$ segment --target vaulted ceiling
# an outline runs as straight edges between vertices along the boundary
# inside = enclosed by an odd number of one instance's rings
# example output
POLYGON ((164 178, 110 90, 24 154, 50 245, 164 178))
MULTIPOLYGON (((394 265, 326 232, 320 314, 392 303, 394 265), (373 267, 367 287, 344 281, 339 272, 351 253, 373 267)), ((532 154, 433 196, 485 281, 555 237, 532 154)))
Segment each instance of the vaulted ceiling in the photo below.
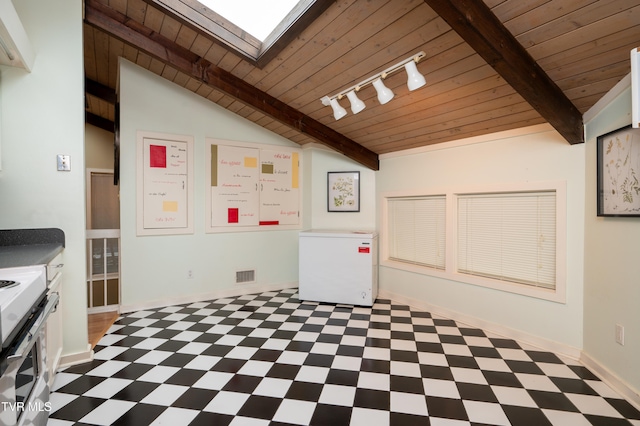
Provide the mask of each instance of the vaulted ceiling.
POLYGON ((288 21, 281 38, 268 41, 269 49, 223 21, 216 21, 215 14, 192 7, 193 0, 85 0, 84 48, 88 122, 110 130, 115 120, 114 94, 120 56, 278 134, 302 145, 315 142, 328 146, 375 170, 381 154, 548 122, 570 143, 583 143, 581 116, 630 71, 629 51, 640 44, 640 4, 635 0, 371 0, 304 1, 307 12, 298 20, 288 21), (394 100, 380 106, 374 88, 368 85, 357 94, 366 104, 366 110, 335 121, 331 109, 320 102, 322 96, 335 94, 422 50, 427 54, 417 65, 428 85, 409 93, 404 72, 392 73, 384 83, 396 93, 394 100), (222 38, 235 37, 246 49, 226 46, 222 38))

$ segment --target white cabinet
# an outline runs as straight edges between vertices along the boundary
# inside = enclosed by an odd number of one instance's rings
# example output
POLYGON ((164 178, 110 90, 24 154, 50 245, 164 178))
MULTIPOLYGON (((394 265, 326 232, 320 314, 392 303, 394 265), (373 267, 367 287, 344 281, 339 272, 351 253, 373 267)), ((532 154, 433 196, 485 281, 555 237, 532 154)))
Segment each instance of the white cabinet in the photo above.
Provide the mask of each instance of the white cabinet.
POLYGON ((49 386, 51 386, 55 377, 55 373, 60 363, 63 346, 62 302, 63 304, 62 287, 62 254, 58 254, 47 266, 47 278, 49 281, 49 286, 48 293, 58 293, 59 297, 59 301, 57 309, 48 318, 45 332, 46 338, 46 357, 47 367, 49 374, 49 386))
POLYGON ((372 306, 377 296, 378 286, 378 259, 377 234, 373 232, 359 232, 315 230, 301 232, 299 238, 299 296, 301 300, 358 305, 372 306))

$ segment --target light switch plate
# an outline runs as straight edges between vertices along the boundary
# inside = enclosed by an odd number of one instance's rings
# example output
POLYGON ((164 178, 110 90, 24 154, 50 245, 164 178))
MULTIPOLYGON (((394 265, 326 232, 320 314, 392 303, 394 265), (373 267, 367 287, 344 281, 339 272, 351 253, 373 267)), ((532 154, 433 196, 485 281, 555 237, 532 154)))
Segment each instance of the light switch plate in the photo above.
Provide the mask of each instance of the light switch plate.
POLYGON ((64 155, 61 154, 57 155, 57 170, 60 171, 69 171, 71 170, 70 165, 70 156, 68 155, 64 155))

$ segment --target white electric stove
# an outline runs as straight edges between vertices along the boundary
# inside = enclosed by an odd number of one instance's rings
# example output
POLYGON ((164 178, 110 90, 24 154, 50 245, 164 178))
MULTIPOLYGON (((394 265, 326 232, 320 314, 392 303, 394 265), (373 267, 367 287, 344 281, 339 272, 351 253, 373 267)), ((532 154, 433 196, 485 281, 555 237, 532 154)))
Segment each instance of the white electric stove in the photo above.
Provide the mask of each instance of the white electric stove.
POLYGON ((11 342, 13 336, 26 322, 33 308, 45 297, 47 289, 45 265, 19 267, 0 269, 0 332, 2 347, 6 348, 11 342))

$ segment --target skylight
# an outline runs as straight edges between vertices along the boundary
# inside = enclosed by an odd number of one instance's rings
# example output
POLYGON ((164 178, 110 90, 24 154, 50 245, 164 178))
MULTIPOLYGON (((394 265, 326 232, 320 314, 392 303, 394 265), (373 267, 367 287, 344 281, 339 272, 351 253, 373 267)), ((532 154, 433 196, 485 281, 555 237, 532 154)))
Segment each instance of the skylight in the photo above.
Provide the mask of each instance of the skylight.
POLYGON ((275 1, 255 0, 198 0, 199 2, 231 22, 259 40, 264 41, 268 36, 297 4, 299 0, 279 0, 275 1))

